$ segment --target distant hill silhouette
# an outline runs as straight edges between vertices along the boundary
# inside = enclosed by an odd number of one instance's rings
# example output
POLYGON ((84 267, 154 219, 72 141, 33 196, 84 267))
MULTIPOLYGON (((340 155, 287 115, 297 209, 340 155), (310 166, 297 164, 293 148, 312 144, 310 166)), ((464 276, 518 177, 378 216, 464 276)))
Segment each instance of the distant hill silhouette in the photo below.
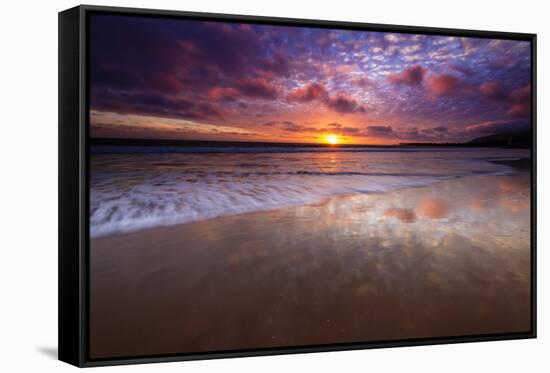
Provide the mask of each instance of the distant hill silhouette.
POLYGON ((515 147, 529 147, 532 143, 531 138, 531 133, 527 132, 518 132, 514 133, 509 133, 495 134, 482 137, 471 140, 468 144, 479 146, 492 146, 515 147))
POLYGON ((477 138, 465 143, 401 143, 400 146, 428 146, 451 147, 498 147, 521 148, 529 148, 532 144, 532 135, 530 131, 524 131, 520 132, 494 134, 477 138))

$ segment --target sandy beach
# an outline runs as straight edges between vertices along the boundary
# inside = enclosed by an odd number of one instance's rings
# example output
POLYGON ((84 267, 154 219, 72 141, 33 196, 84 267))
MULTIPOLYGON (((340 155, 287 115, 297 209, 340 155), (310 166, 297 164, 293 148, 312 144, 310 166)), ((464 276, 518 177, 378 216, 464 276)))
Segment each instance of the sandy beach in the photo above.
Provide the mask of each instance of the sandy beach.
POLYGON ((227 216, 191 223, 95 238, 90 241, 90 348, 91 358, 305 345, 462 335, 521 332, 530 329, 530 190, 528 173, 522 172, 511 176, 472 176, 445 181, 429 186, 382 193, 358 194, 330 198, 318 204, 227 216))

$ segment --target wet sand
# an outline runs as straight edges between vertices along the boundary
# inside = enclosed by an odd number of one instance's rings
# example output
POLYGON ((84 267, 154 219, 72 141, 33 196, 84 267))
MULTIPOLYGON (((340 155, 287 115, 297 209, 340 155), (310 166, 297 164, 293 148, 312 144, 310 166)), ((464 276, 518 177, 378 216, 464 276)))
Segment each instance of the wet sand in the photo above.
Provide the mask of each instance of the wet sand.
POLYGON ((430 186, 381 194, 366 194, 332 198, 320 204, 223 217, 199 222, 93 239, 90 248, 90 290, 91 332, 90 349, 92 358, 320 344, 529 331, 530 324, 530 209, 528 172, 511 176, 480 176, 451 180, 430 186))

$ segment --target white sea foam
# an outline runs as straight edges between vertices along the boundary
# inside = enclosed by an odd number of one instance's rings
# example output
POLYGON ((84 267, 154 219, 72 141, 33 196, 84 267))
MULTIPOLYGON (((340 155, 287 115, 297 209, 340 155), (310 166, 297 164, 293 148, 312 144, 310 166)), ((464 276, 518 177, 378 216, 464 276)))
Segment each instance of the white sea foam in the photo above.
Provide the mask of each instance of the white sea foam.
POLYGON ((414 153, 386 152, 291 153, 263 154, 153 154, 93 155, 91 165, 90 218, 90 233, 92 238, 153 227, 180 224, 222 216, 318 202, 330 196, 357 193, 370 193, 422 186, 448 179, 474 174, 502 174, 512 171, 508 167, 485 160, 525 155, 518 151, 461 150, 448 152, 427 151, 414 153))

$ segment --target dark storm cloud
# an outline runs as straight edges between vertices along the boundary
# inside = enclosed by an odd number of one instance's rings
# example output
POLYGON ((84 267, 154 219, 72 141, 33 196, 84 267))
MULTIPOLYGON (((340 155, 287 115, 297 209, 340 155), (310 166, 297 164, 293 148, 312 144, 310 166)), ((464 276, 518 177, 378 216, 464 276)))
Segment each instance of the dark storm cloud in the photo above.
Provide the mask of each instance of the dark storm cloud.
POLYGON ((277 89, 264 78, 251 77, 252 74, 270 76, 288 74, 288 63, 282 55, 262 56, 258 54, 261 45, 257 34, 228 25, 202 22, 187 23, 175 20, 114 16, 98 16, 91 19, 91 83, 92 89, 91 104, 94 108, 107 106, 104 88, 119 94, 109 94, 110 99, 120 98, 119 103, 109 103, 127 111, 144 107, 133 103, 124 109, 123 106, 140 97, 163 97, 164 101, 157 100, 158 104, 169 103, 168 107, 155 109, 147 102, 147 109, 139 112, 173 114, 179 118, 181 112, 188 117, 188 111, 174 110, 174 102, 194 101, 197 108, 209 108, 203 112, 214 113, 202 100, 209 97, 220 100, 236 99, 238 95, 263 99, 274 99, 277 95, 277 89), (225 91, 211 91, 215 86, 224 82, 229 86, 225 91), (102 92, 104 97, 96 96, 97 92, 102 92))
POLYGON ((278 88, 269 82, 265 79, 261 78, 251 79, 253 78, 248 78, 238 82, 236 86, 239 92, 245 96, 257 98, 269 99, 273 99, 277 98, 278 94, 278 88))
POLYGON ((97 89, 94 94, 94 109, 99 110, 110 111, 121 114, 136 114, 152 116, 157 116, 170 118, 195 119, 222 118, 224 114, 224 109, 214 104, 206 102, 196 102, 181 98, 175 98, 151 92, 143 93, 114 92, 106 90, 101 90, 97 89))

